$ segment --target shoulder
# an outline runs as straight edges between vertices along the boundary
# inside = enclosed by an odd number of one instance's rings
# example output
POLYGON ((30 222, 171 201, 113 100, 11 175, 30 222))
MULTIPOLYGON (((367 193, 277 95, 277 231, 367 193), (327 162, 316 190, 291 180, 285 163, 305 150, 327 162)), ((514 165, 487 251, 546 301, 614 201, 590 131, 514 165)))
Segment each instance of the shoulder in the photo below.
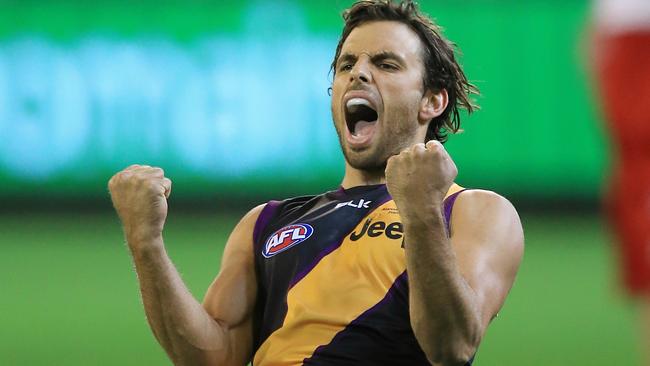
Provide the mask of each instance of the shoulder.
POLYGON ((480 216, 489 213, 509 216, 518 214, 515 208, 509 200, 497 193, 492 191, 479 189, 467 189, 459 192, 455 205, 458 211, 462 211, 466 215, 476 215, 480 216))
POLYGON ((241 220, 244 221, 255 221, 266 208, 269 203, 270 202, 268 202, 256 206, 248 211, 242 218, 241 220))
POLYGON ((267 209, 269 202, 262 204, 258 205, 248 211, 240 220, 234 230, 234 231, 241 230, 247 228, 252 230, 261 214, 267 209))
MULTIPOLYGON (((319 196, 310 195, 312 196, 300 196, 289 198, 282 200, 272 200, 257 206, 246 213, 239 222, 230 237, 236 236, 240 238, 247 238, 255 241, 267 225, 278 218, 305 207, 309 203, 319 196)), ((242 240, 237 240, 237 242, 242 242, 242 240)))
POLYGON ((516 247, 523 246, 523 231, 518 212, 510 201, 497 193, 491 191, 478 189, 468 189, 459 194, 456 200, 450 221, 452 233, 462 236, 470 236, 488 239, 492 245, 498 245, 516 247))
POLYGON ((253 239, 255 228, 260 217, 267 208, 270 203, 265 203, 257 206, 248 211, 240 220, 232 231, 226 243, 224 254, 226 256, 241 252, 245 253, 249 251, 252 246, 253 239))
POLYGON ((300 196, 281 200, 271 200, 265 203, 259 205, 253 208, 246 213, 239 222, 238 226, 249 227, 252 231, 259 220, 267 218, 275 215, 281 211, 301 206, 314 197, 315 196, 300 196))

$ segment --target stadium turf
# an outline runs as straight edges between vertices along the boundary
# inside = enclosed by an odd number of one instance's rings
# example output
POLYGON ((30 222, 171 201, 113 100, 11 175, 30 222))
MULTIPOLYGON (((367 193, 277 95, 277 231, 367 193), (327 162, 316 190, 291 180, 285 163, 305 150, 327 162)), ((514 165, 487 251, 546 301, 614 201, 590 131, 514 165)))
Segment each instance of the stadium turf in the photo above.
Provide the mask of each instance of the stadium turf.
MULTIPOLYGON (((111 213, 75 214, 0 214, 0 365, 164 365, 171 364, 150 333, 143 313, 134 272, 116 217, 111 213)), ((595 216, 559 216, 522 214, 526 235, 526 253, 518 278, 502 312, 488 330, 474 365, 508 366, 513 365, 636 365, 636 351, 633 305, 621 297, 614 278, 614 260, 601 221, 595 216)), ((237 218, 215 214, 179 214, 171 213, 166 230, 167 249, 194 295, 201 296, 218 270, 224 241, 237 218)))

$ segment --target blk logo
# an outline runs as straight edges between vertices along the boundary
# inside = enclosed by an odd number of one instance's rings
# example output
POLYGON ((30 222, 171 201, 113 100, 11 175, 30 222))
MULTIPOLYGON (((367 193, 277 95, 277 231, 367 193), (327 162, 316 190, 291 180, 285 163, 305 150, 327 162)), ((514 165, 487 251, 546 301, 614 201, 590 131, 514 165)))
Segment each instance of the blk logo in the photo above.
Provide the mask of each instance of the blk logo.
POLYGON ((344 206, 348 206, 356 208, 369 208, 369 204, 373 202, 371 201, 365 201, 364 199, 360 199, 358 203, 354 203, 354 200, 346 202, 338 203, 335 208, 339 208, 344 206))
POLYGON ((314 230, 312 226, 308 224, 295 224, 284 227, 273 234, 267 239, 262 253, 264 257, 269 258, 294 246, 308 239, 313 234, 314 230))
POLYGON ((390 239, 401 239, 403 236, 403 226, 401 222, 393 222, 388 224, 383 221, 372 221, 371 219, 367 219, 359 232, 353 232, 350 236, 351 241, 356 241, 367 235, 372 238, 377 237, 384 235, 390 239))

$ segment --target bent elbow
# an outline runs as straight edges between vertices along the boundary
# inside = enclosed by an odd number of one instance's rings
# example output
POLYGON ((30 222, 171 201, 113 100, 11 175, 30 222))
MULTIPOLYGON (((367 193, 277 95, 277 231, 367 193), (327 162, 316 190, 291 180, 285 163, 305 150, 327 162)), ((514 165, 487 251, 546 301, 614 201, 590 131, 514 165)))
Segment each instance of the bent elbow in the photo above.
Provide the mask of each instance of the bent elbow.
POLYGON ((439 355, 438 360, 434 360, 434 363, 438 363, 445 366, 465 366, 473 357, 477 348, 471 347, 467 347, 455 347, 452 349, 440 352, 439 355))
POLYGON ((421 344, 423 350, 429 361, 434 365, 447 366, 464 366, 473 358, 478 348, 479 340, 475 337, 461 337, 460 339, 452 337, 444 337, 445 339, 435 342, 429 342, 425 345, 421 344))

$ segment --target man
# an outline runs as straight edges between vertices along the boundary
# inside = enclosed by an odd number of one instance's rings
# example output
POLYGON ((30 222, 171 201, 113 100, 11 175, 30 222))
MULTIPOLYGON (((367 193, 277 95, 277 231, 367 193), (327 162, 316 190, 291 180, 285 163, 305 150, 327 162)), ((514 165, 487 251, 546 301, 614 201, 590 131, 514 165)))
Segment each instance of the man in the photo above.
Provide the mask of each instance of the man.
POLYGON ((595 12, 593 39, 593 65, 599 88, 601 105, 612 143, 613 162, 607 201, 608 217, 618 244, 621 274, 627 293, 636 300, 639 309, 641 334, 639 347, 644 357, 643 365, 650 366, 650 170, 650 80, 650 3, 646 0, 599 0, 594 2, 595 12))
POLYGON ((438 28, 409 1, 399 4, 379 0, 358 2, 343 15, 346 22, 333 64, 332 116, 346 160, 345 174, 339 189, 322 195, 270 202, 252 209, 236 226, 226 245, 221 270, 200 305, 187 291, 164 249, 162 234, 171 183, 157 167, 133 166, 115 175, 109 183, 114 205, 121 219, 136 266, 147 316, 154 334, 176 365, 243 365, 252 360, 254 365, 469 365, 491 319, 497 314, 514 280, 523 251, 523 234, 516 211, 506 199, 481 189, 465 191, 453 182, 458 170, 440 142, 446 138, 442 128, 459 129, 459 107, 472 108, 468 94, 473 90, 455 59, 452 44, 441 37, 438 28))

